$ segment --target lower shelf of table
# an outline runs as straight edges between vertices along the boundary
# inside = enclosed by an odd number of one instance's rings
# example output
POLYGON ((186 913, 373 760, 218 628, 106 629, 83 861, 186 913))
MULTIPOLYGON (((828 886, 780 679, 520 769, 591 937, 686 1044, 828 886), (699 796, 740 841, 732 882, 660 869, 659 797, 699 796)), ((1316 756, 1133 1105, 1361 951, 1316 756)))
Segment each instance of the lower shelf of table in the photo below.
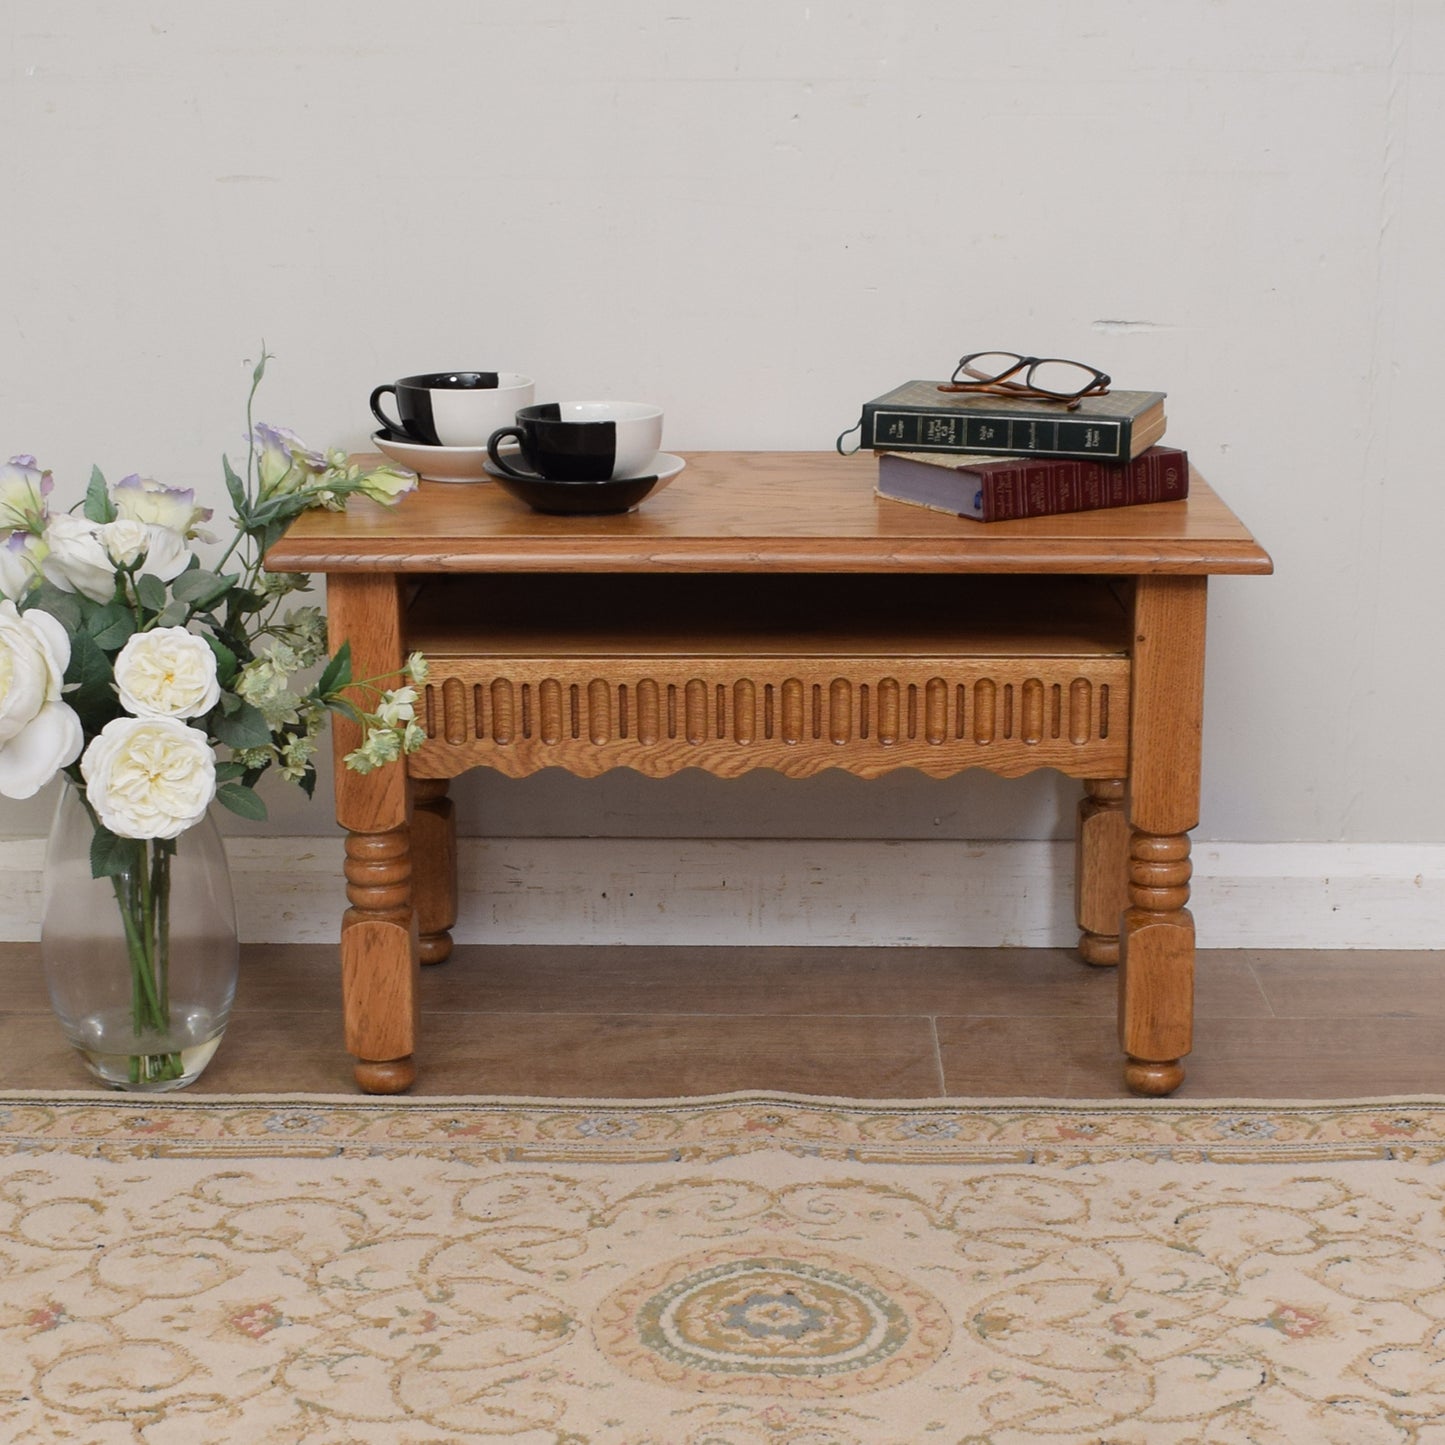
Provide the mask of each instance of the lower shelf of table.
POLYGON ((449 777, 481 765, 515 777, 556 766, 585 777, 623 766, 656 777, 694 766, 724 777, 763 767, 798 777, 837 767, 867 777, 906 767, 941 776, 978 766, 1010 777, 1048 767, 1079 777, 1119 777, 1127 770, 1129 672, 1124 601, 1107 583, 1069 579, 754 577, 520 577, 447 579, 421 591, 409 614, 408 645, 426 652, 433 669, 421 710, 428 741, 408 764, 415 777, 449 777))

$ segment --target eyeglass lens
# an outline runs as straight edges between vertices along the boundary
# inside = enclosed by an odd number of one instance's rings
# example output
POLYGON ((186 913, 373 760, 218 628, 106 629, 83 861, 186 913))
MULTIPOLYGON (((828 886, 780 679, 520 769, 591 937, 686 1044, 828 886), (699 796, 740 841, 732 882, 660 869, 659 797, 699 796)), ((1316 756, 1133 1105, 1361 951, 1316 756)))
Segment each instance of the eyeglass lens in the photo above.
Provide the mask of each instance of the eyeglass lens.
POLYGON ((1019 368, 1024 358, 1016 354, 1001 352, 985 352, 963 358, 959 368, 959 380, 994 381, 1019 368))
POLYGON ((1074 394, 1092 387, 1098 379, 1096 374, 1091 368, 1064 360, 1046 359, 1035 363, 1027 372, 1027 384, 1041 390, 1064 394, 1074 394))
POLYGON ((1092 388, 1099 383, 1101 377, 1092 368, 1071 361, 1049 358, 1029 360, 1014 353, 987 352, 965 357, 961 362, 956 375, 957 381, 964 382, 971 380, 982 383, 1002 381, 1021 387, 1027 386, 1039 391, 1066 397, 1073 396, 1092 388))

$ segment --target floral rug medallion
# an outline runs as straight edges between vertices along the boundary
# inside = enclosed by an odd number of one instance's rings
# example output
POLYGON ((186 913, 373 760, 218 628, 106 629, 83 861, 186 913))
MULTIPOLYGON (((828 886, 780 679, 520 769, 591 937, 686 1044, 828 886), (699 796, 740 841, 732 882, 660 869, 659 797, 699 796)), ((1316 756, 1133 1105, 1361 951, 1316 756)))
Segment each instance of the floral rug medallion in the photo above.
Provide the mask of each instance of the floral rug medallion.
POLYGON ((778 1252, 778 1240, 745 1241, 669 1261, 644 1272, 610 1296, 593 1316, 593 1330, 602 1352, 629 1374, 684 1390, 813 1397, 875 1390, 922 1373, 943 1353, 952 1332, 948 1315, 938 1301, 907 1279, 883 1268, 818 1250, 778 1252))

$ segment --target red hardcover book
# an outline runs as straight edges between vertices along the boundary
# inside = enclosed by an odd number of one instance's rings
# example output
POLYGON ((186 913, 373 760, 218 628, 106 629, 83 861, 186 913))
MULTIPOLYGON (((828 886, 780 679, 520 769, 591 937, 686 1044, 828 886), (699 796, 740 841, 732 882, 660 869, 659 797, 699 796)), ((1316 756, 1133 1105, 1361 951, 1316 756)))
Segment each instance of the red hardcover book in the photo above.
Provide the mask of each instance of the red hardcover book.
POLYGON ((1128 462, 1110 462, 964 456, 879 452, 877 492, 882 497, 987 522, 1184 499, 1188 495, 1189 477, 1187 454, 1179 448, 1154 446, 1128 462))

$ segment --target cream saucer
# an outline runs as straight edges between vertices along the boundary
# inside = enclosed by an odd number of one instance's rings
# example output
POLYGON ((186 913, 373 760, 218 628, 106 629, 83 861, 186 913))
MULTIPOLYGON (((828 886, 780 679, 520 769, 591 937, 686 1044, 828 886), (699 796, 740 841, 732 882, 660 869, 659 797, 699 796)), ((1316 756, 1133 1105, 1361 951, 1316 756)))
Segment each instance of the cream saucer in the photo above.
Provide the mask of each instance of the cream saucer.
POLYGON ((392 460, 413 471, 426 480, 453 483, 477 482, 487 479, 484 464, 488 458, 487 447, 450 447, 429 445, 398 437, 393 432, 378 430, 370 438, 376 448, 392 460))

